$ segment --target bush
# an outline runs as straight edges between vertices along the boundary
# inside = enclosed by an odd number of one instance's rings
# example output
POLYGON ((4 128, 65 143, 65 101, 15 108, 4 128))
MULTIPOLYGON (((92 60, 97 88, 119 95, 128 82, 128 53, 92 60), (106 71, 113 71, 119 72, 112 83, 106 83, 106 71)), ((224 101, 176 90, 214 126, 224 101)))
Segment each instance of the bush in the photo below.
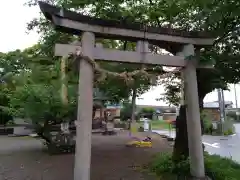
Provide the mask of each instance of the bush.
POLYGON ((8 126, 15 125, 15 122, 13 120, 9 120, 6 124, 8 126))
MULTIPOLYGON (((213 180, 238 180, 240 176, 240 164, 237 163, 229 159, 220 157, 221 156, 215 155, 210 155, 206 153, 205 156, 205 167, 206 175, 212 179, 213 180)), ((169 153, 166 153, 162 154, 158 154, 150 166, 150 170, 155 173, 159 176, 164 179, 168 179, 170 175, 171 176, 174 175, 180 177, 188 177, 190 174, 190 169, 189 160, 184 160, 177 164, 174 164, 172 160, 172 155, 169 153)))
POLYGON ((234 134, 234 130, 233 129, 229 129, 225 131, 224 132, 225 137, 226 136, 234 134))
POLYGON ((204 132, 202 133, 207 134, 211 134, 213 129, 212 121, 211 120, 206 114, 202 113, 201 116, 202 121, 203 119, 204 132))
POLYGON ((228 111, 227 113, 226 111, 226 116, 229 118, 233 119, 235 121, 239 121, 239 118, 237 116, 235 111, 228 111))
POLYGON ((225 120, 223 125, 224 129, 224 135, 231 135, 235 133, 234 121, 229 118, 225 118, 227 119, 225 120))
MULTIPOLYGON (((203 119, 204 129, 204 134, 212 134, 221 135, 222 131, 222 130, 221 126, 222 127, 220 123, 220 121, 215 123, 218 123, 217 128, 218 129, 213 129, 212 121, 211 120, 206 114, 202 113, 201 115, 202 121, 203 119)), ((223 125, 223 129, 224 127, 223 131, 224 135, 230 135, 235 133, 234 122, 232 119, 233 118, 226 117, 224 122, 223 125)))

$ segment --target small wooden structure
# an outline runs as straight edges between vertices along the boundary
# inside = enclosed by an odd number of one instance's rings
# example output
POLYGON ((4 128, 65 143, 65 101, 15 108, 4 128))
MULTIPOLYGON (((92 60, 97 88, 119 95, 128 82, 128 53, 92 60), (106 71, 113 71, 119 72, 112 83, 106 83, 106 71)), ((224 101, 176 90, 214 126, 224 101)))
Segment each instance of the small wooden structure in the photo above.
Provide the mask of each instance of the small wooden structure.
MULTIPOLYGON (((93 91, 93 101, 94 99, 93 111, 97 111, 95 110, 100 109, 100 118, 102 118, 104 114, 105 105, 104 105, 106 101, 108 101, 109 100, 107 96, 97 88, 94 88, 93 91)), ((93 113, 93 120, 95 116, 95 113, 93 113)))
MULTIPOLYGON (((113 121, 114 117, 110 117, 107 115, 107 111, 105 107, 105 102, 110 99, 102 92, 97 88, 94 88, 94 97, 93 114, 93 125, 94 123, 94 119, 96 110, 99 109, 100 109, 100 120, 102 125, 105 124, 104 130, 103 134, 106 135, 110 135, 115 134, 113 130, 114 129, 114 125, 113 121)), ((101 128, 103 128, 102 126, 101 128)))
MULTIPOLYGON (((99 19, 83 15, 44 3, 39 1, 41 10, 47 19, 51 21, 55 28, 59 31, 77 35, 81 35, 81 46, 65 44, 57 44, 55 50, 55 56, 65 56, 71 53, 81 52, 86 57, 96 60, 112 61, 129 63, 150 64, 169 66, 182 67, 184 72, 184 80, 185 84, 184 89, 186 95, 187 111, 187 121, 189 148, 191 171, 192 176, 196 178, 203 178, 205 175, 201 135, 200 117, 197 85, 196 68, 209 68, 203 67, 199 64, 195 55, 195 51, 199 51, 199 49, 205 46, 212 46, 214 39, 204 32, 186 32, 172 29, 155 27, 150 27, 137 23, 128 24, 118 21, 99 19), (113 49, 106 49, 95 45, 95 37, 131 41, 137 42, 137 47, 136 51, 124 51, 113 49), (157 45, 176 55, 177 56, 162 55, 149 53, 148 47, 148 43, 157 45), (194 58, 189 59, 190 56, 194 58)), ((74 180, 90 180, 91 144, 91 127, 92 119, 93 93, 93 76, 94 74, 92 65, 84 59, 80 59, 80 74, 79 89, 78 112, 76 146, 75 166, 74 173, 74 180)))

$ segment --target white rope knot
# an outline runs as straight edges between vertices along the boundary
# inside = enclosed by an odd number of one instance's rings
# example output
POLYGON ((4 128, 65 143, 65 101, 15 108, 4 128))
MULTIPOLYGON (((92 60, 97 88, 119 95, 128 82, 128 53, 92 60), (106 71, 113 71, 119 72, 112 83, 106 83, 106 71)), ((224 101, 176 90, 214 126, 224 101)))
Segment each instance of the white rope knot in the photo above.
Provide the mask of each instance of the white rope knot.
POLYGON ((82 56, 83 55, 81 49, 77 48, 76 48, 75 52, 77 56, 82 56))

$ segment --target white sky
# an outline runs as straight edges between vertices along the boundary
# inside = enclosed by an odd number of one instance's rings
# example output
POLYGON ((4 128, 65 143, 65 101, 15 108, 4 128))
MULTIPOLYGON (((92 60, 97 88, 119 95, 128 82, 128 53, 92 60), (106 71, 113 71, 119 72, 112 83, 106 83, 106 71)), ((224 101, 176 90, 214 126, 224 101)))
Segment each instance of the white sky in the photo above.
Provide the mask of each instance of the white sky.
MULTIPOLYGON (((2 25, 0 29, 0 52, 6 52, 17 49, 23 49, 28 47, 36 43, 39 37, 39 35, 33 32, 29 34, 26 33, 26 25, 29 21, 35 17, 38 17, 39 13, 39 9, 36 7, 30 7, 24 6, 24 3, 28 0, 0 0, 0 21, 2 25)), ((162 86, 159 86, 154 88, 148 92, 144 94, 137 100, 137 104, 152 105, 166 105, 166 103, 159 101, 154 100, 162 96, 160 95, 165 92, 162 86)), ((235 97, 233 87, 231 84, 231 91, 224 91, 225 99, 231 101, 235 104, 235 97)), ((217 99, 217 92, 212 92, 206 96, 204 100, 205 102, 216 101, 217 99)), ((239 94, 238 99, 240 105, 240 86, 237 84, 237 94, 239 94)))
POLYGON ((0 21, 1 25, 0 30, 0 50, 1 52, 5 52, 17 49, 23 49, 32 45, 37 41, 39 37, 37 33, 31 33, 27 36, 26 31, 27 31, 26 26, 29 21, 35 17, 38 17, 39 13, 39 9, 37 8, 30 8, 26 6, 22 5, 28 0, 0 0, 0 21))

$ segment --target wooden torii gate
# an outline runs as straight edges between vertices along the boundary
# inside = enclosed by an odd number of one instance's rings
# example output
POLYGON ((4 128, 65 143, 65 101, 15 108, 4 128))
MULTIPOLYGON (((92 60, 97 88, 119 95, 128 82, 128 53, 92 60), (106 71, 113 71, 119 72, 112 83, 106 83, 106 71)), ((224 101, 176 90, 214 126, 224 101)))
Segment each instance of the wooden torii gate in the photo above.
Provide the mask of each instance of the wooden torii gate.
MULTIPOLYGON (((176 30, 172 30, 161 28, 147 27, 140 24, 126 24, 116 21, 99 19, 86 16, 41 2, 39 2, 40 9, 48 20, 50 20, 57 30, 77 35, 81 35, 81 46, 73 45, 57 44, 55 48, 55 56, 66 56, 79 50, 83 55, 95 60, 100 60, 120 62, 131 63, 150 64, 179 67, 183 67, 184 71, 184 90, 186 95, 187 113, 187 125, 191 171, 192 177, 201 178, 205 177, 204 163, 202 147, 200 117, 198 96, 196 70, 199 66, 196 58, 191 60, 185 58, 196 54, 194 50, 204 46, 212 46, 214 39, 202 32, 197 32, 193 33, 176 30), (95 37, 114 39, 118 39, 137 42, 137 51, 124 51, 113 49, 105 49, 95 45, 95 37), (177 56, 162 55, 154 54, 148 52, 148 42, 159 46, 168 50, 177 56)), ((91 148, 91 129, 92 117, 93 95, 93 67, 85 60, 80 60, 80 66, 79 89, 77 128, 76 146, 74 180, 90 180, 91 148)))

